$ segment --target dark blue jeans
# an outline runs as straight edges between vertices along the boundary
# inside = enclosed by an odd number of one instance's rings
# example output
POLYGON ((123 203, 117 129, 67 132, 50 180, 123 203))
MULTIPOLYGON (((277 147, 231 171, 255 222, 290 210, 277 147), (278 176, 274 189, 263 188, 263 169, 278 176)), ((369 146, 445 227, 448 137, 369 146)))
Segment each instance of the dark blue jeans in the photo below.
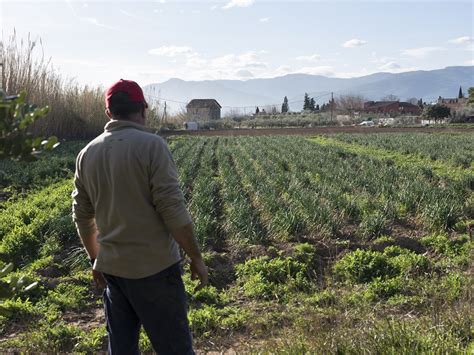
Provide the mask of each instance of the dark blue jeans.
POLYGON ((114 355, 119 354, 139 354, 138 346, 140 326, 142 325, 149 338, 154 349, 159 354, 194 354, 192 347, 192 339, 189 327, 186 310, 186 297, 179 263, 178 263, 152 276, 140 279, 128 279, 105 274, 107 286, 103 294, 107 327, 109 339, 109 353, 114 355))

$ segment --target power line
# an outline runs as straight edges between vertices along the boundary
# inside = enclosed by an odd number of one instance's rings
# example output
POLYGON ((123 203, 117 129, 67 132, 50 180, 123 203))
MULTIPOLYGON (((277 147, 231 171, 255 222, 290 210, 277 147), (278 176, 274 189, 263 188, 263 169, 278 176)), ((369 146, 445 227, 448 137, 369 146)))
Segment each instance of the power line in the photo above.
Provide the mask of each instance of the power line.
MULTIPOLYGON (((252 105, 244 106, 233 106, 225 105, 221 107, 223 108, 236 109, 252 109, 255 107, 276 106, 280 105, 282 103, 275 103, 273 104, 252 105)), ((144 95, 151 98, 153 98, 164 101, 182 104, 188 104, 188 102, 185 102, 173 99, 169 99, 148 94, 144 95)), ((331 92, 328 92, 313 98, 318 99, 326 96, 331 95, 331 92)), ((296 101, 292 101, 288 102, 288 104, 292 104, 301 103, 305 101, 303 100, 294 100, 296 101)))

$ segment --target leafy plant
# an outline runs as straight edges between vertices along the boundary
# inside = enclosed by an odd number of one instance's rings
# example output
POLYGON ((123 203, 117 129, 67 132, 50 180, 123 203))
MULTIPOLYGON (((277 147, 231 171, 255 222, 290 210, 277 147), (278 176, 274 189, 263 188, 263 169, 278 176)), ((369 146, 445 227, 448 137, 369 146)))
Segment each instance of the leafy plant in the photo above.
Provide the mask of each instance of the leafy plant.
POLYGON ((47 139, 40 137, 34 137, 32 133, 28 131, 29 126, 33 124, 34 122, 48 113, 49 107, 38 108, 25 102, 26 96, 26 92, 22 91, 18 97, 10 98, 0 97, 0 158, 9 157, 26 160, 32 160, 34 156, 31 154, 36 154, 44 150, 50 150, 59 145, 57 138, 53 136, 47 139))
POLYGON ((0 270, 0 309, 0 315, 5 316, 10 316, 12 313, 12 308, 5 304, 1 301, 6 299, 7 300, 21 293, 24 293, 30 291, 38 285, 38 282, 31 282, 28 278, 23 276, 19 277, 10 274, 12 273, 14 267, 12 263, 9 263, 0 270))

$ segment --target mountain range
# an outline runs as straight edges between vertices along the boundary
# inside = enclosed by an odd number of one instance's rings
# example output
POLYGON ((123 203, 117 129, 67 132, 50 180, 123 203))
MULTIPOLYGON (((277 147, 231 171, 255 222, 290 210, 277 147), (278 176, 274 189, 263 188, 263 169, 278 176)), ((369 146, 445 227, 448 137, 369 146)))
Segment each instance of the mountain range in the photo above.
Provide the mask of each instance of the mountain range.
POLYGON ((212 98, 217 100, 222 107, 223 114, 236 109, 242 112, 253 112, 256 106, 263 107, 274 105, 281 106, 284 96, 288 96, 290 110, 297 111, 302 109, 304 93, 308 93, 319 104, 329 101, 332 92, 335 98, 342 95, 360 95, 369 100, 380 100, 389 95, 393 95, 404 101, 410 98, 421 98, 426 102, 434 102, 439 96, 446 97, 457 97, 460 86, 466 95, 469 87, 474 86, 474 66, 453 66, 442 69, 425 71, 423 70, 399 73, 387 73, 383 72, 355 78, 334 78, 317 75, 301 74, 291 74, 273 78, 241 80, 219 80, 187 81, 179 79, 171 79, 162 83, 150 84, 144 87, 144 91, 149 100, 160 98, 161 105, 166 100, 168 112, 174 112, 184 109, 187 102, 195 98, 212 98))

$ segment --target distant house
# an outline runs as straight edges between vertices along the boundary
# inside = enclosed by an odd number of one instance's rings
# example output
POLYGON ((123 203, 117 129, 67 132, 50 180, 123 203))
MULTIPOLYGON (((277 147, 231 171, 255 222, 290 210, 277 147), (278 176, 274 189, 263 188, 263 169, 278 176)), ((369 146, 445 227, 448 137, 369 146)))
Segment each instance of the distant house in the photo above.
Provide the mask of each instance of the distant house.
POLYGON ((448 107, 453 111, 455 111, 463 107, 467 104, 468 100, 468 98, 443 98, 439 96, 437 103, 448 107))
POLYGON ((376 113, 386 115, 399 115, 404 114, 417 115, 421 115, 421 108, 418 106, 407 102, 391 101, 370 101, 364 103, 364 111, 368 113, 376 113))
POLYGON ((214 99, 193 99, 186 105, 187 111, 187 115, 190 121, 203 121, 221 119, 221 105, 214 99))

